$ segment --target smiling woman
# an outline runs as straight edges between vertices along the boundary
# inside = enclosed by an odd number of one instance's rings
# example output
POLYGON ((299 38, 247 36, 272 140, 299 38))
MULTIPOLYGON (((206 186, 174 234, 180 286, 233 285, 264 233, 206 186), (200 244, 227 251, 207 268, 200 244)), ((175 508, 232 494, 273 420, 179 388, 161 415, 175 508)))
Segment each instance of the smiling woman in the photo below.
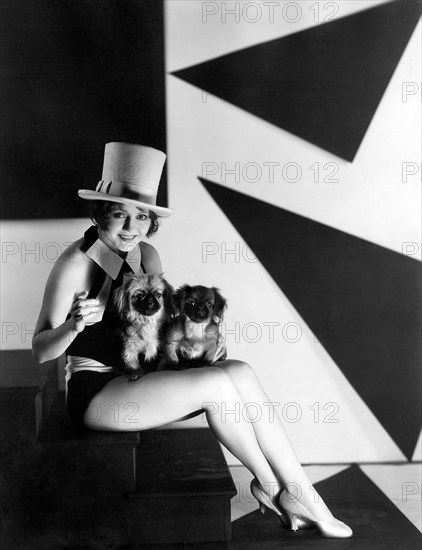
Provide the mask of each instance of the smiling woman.
MULTIPOLYGON (((313 525, 326 537, 344 538, 352 535, 351 529, 333 516, 308 479, 295 454, 280 419, 251 367, 245 362, 226 359, 225 345, 217 346, 210 364, 178 371, 151 369, 138 379, 130 381, 117 368, 121 359, 122 345, 116 337, 116 317, 113 310, 113 294, 126 290, 124 279, 134 279, 134 293, 145 290, 143 277, 155 279, 162 269, 157 250, 143 240, 157 228, 157 217, 169 216, 173 210, 156 205, 157 190, 165 158, 165 154, 149 147, 124 143, 110 143, 106 145, 102 178, 95 191, 79 189, 79 196, 87 200, 101 201, 104 205, 94 204, 93 225, 59 257, 48 279, 42 306, 33 340, 33 355, 40 362, 56 358, 65 352, 67 356, 66 375, 67 405, 71 418, 81 425, 94 430, 145 430, 190 417, 203 411, 214 434, 256 477, 250 487, 262 510, 269 508, 277 514, 284 525, 295 529, 313 525), (248 402, 271 412, 253 423, 246 417, 221 416, 214 411, 243 409, 248 402), (141 414, 129 423, 114 414, 116 404, 124 409, 128 403, 136 403, 141 414), (90 413, 90 406, 95 407, 95 418, 90 413)), ((158 296, 154 287, 148 299, 155 311, 159 304, 152 305, 158 296)), ((209 308, 215 302, 215 292, 213 298, 205 296, 209 308)))
MULTIPOLYGON (((151 237, 159 228, 158 217, 153 211, 141 207, 137 207, 133 205, 127 205, 106 201, 92 201, 90 215, 91 213, 91 219, 101 230, 106 231, 111 230, 111 225, 118 225, 113 223, 113 219, 118 220, 124 220, 125 222, 121 236, 124 241, 130 242, 135 240, 136 234, 130 234, 127 228, 131 226, 131 216, 138 220, 148 220, 149 224, 146 234, 141 236, 151 237)), ((139 244, 142 238, 137 241, 139 244)))

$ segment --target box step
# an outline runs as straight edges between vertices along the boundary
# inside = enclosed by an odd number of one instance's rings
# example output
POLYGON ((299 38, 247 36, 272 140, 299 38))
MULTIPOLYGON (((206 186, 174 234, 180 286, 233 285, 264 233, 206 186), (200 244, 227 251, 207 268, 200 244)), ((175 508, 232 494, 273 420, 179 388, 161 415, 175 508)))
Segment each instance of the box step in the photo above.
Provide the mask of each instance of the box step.
POLYGON ((132 538, 145 543, 183 543, 227 541, 231 539, 231 525, 230 500, 237 492, 219 443, 208 428, 198 429, 163 429, 140 432, 141 441, 137 451, 136 484, 135 492, 127 496, 139 505, 139 522, 133 525, 132 538))
POLYGON ((40 431, 43 420, 49 411, 58 391, 58 382, 57 361, 50 361, 40 366, 33 358, 31 350, 2 350, 0 354, 0 436, 1 446, 3 450, 13 445, 27 441, 35 441, 40 431))
POLYGON ((188 550, 218 550, 226 548, 231 535, 230 499, 237 493, 219 444, 209 429, 157 429, 138 432, 96 432, 77 427, 68 417, 63 392, 59 392, 40 433, 27 472, 24 501, 30 504, 30 513, 25 524, 25 538, 29 537, 39 547, 49 549, 63 546, 76 547, 92 544, 97 548, 115 547, 119 545, 137 548, 178 548, 188 550))
MULTIPOLYGON (((67 467, 73 475, 68 477, 69 489, 73 490, 77 487, 86 488, 88 483, 99 491, 99 495, 113 492, 118 495, 124 492, 134 491, 135 485, 136 448, 140 441, 139 432, 103 431, 92 431, 76 425, 69 417, 66 409, 64 392, 58 392, 55 400, 40 432, 38 441, 48 448, 48 452, 54 455, 64 471, 67 467)), ((66 486, 66 478, 62 481, 66 486)))

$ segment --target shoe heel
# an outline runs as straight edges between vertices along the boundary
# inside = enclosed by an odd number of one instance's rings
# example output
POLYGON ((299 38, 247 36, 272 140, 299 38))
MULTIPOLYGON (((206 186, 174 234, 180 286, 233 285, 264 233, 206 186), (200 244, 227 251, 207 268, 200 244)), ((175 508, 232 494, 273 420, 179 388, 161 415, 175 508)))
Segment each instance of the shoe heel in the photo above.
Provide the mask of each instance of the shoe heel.
POLYGON ((293 513, 290 517, 289 515, 290 523, 290 527, 292 531, 297 531, 298 529, 297 518, 293 513))

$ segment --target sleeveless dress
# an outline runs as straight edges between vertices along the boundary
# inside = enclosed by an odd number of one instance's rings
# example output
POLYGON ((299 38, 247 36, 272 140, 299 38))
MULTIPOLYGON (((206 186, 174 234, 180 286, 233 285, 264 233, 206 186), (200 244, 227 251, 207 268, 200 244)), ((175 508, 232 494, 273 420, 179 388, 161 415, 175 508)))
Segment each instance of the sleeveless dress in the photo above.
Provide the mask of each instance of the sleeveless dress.
POLYGON ((97 226, 91 226, 84 234, 84 239, 81 249, 84 253, 87 261, 95 262, 95 274, 93 283, 87 298, 97 298, 100 302, 99 310, 95 318, 89 320, 84 330, 80 332, 66 350, 66 402, 69 415, 77 424, 83 425, 84 415, 91 401, 103 388, 109 381, 122 375, 112 367, 121 364, 121 342, 116 333, 116 325, 118 321, 112 307, 112 297, 115 290, 122 285, 124 273, 129 272, 146 272, 141 260, 141 254, 139 246, 130 251, 124 260, 97 237, 97 226))

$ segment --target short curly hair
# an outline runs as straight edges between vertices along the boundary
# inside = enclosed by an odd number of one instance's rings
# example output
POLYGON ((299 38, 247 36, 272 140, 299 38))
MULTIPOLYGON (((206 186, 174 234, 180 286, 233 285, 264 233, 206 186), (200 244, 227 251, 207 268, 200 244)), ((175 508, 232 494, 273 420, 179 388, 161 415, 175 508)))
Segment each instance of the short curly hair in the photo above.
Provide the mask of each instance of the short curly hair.
MULTIPOLYGON (((90 202, 90 218, 94 224, 104 230, 107 228, 108 223, 110 216, 112 207, 116 204, 121 204, 116 202, 108 201, 99 201, 95 200, 90 202)), ((153 211, 149 210, 149 216, 151 220, 150 226, 146 235, 147 239, 155 233, 156 233, 159 227, 158 217, 153 211)))

